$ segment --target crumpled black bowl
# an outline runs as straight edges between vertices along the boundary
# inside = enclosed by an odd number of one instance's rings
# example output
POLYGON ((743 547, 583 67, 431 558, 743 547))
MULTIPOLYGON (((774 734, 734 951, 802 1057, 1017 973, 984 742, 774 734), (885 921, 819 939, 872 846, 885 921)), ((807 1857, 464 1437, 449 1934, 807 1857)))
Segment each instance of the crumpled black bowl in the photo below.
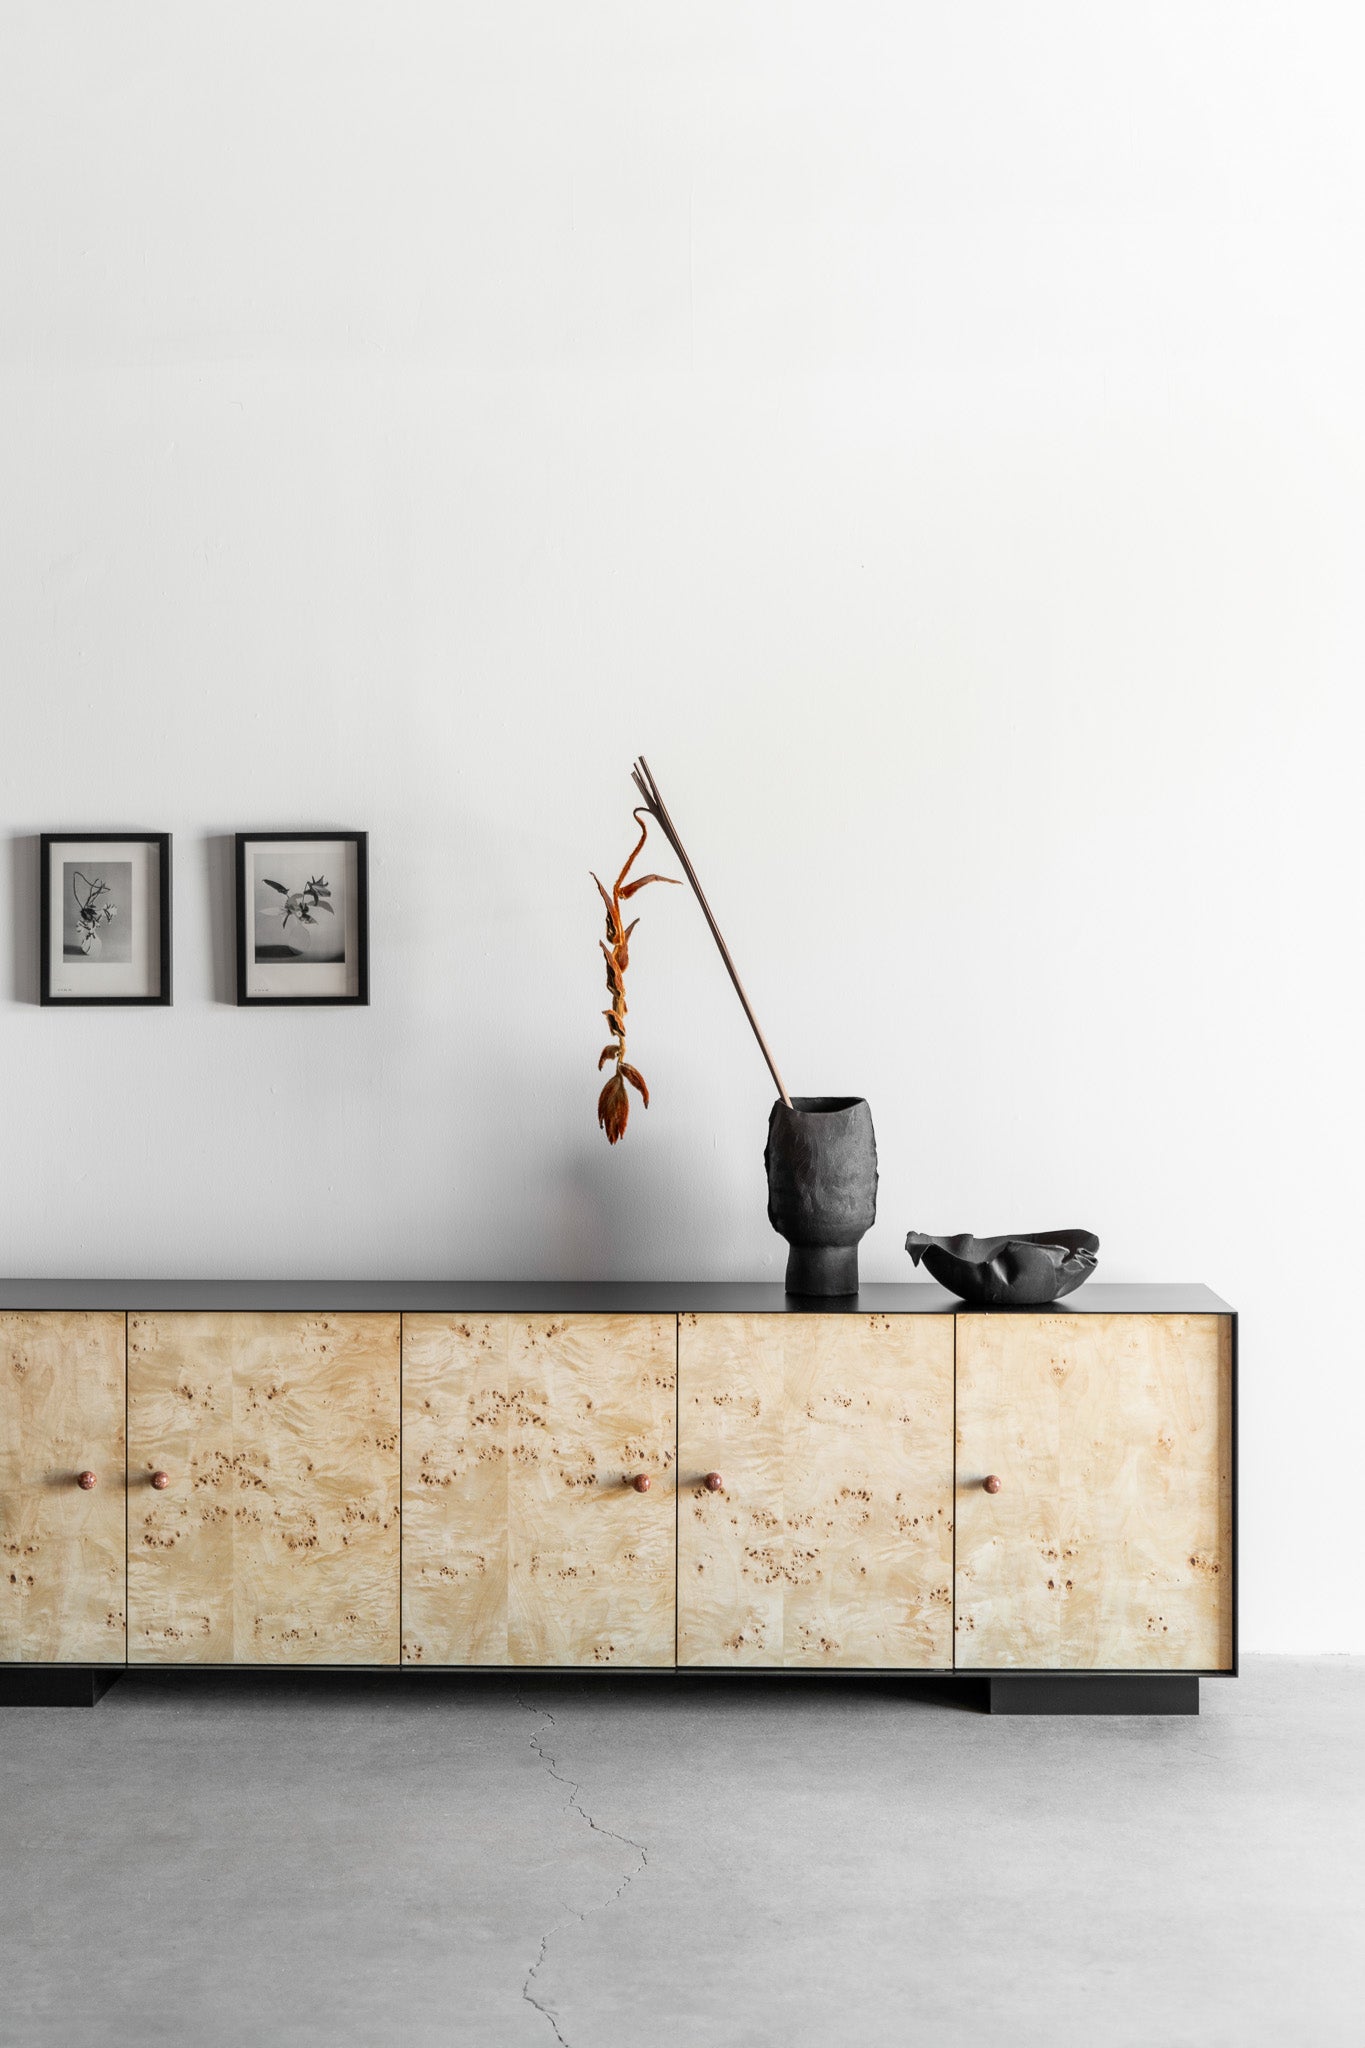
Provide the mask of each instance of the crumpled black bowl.
POLYGON ((936 1237, 910 1231, 905 1245, 916 1267, 920 1264, 945 1288, 973 1305, 988 1307, 1033 1307, 1046 1305, 1078 1288, 1096 1269, 1099 1239, 1092 1233, 1074 1229, 977 1239, 969 1234, 936 1237))

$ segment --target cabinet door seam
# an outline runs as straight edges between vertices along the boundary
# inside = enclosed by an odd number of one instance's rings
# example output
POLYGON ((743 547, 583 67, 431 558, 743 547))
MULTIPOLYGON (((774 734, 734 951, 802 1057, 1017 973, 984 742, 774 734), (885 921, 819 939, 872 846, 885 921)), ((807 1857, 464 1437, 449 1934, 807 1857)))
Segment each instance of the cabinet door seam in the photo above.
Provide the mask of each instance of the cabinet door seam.
POLYGON ((130 1628, 130 1591, 129 1587, 131 1550, 129 1450, 130 1440, 129 1387, 129 1312, 125 1311, 123 1319, 124 1327, 124 1444, 123 1449, 124 1469, 123 1482, 125 1531, 124 1554, 124 1665, 130 1662, 129 1638, 130 1628))
POLYGON ((674 1456, 675 1543, 674 1548, 675 1574, 674 1632, 674 1670, 679 1668, 679 1609, 680 1591, 679 1568, 679 1550, 681 1527, 681 1512, 680 1507, 683 1478, 681 1463, 681 1373, 680 1350, 680 1315, 673 1316, 675 1353, 674 1456))
POLYGON ((951 1614, 951 1667, 955 1672, 957 1668, 957 1562, 956 1558, 958 1507, 958 1442, 957 1419, 958 1357, 958 1328, 960 1317, 953 1313, 952 1433, 950 1473, 950 1502, 952 1547, 951 1614))

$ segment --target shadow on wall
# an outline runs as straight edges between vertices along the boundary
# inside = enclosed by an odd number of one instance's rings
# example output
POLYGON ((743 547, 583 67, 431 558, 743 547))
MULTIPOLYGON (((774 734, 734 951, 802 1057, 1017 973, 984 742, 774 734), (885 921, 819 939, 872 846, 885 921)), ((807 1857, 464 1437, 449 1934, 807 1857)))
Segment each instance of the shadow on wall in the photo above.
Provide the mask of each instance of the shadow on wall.
POLYGON ((208 836, 201 844, 207 884, 212 945, 211 965, 213 997, 216 1002, 237 1005, 235 874, 235 834, 216 833, 208 836))
POLYGON ((11 946, 11 997, 18 1002, 38 1003, 40 994, 39 929, 40 840, 36 833, 12 837, 10 846, 12 923, 11 946))
MULTIPOLYGON (((609 1154, 605 1139, 594 1133, 595 1141, 573 1145, 548 1172, 543 1193, 545 1230, 539 1265, 547 1277, 673 1279, 694 1271, 682 1249, 705 1241, 734 1247, 734 1277, 764 1277, 753 1244, 770 1236, 766 1218, 766 1188, 760 1163, 752 1188, 729 1175, 723 1184, 711 1177, 721 1172, 719 1156, 712 1148, 701 1152, 682 1136, 668 1141, 654 1136, 637 1164, 609 1154), (680 1247, 677 1260, 668 1251, 680 1247)), ((785 1260, 785 1247, 772 1235, 772 1262, 780 1275, 779 1251, 785 1260)), ((729 1264, 721 1258, 714 1277, 732 1277, 729 1264)))

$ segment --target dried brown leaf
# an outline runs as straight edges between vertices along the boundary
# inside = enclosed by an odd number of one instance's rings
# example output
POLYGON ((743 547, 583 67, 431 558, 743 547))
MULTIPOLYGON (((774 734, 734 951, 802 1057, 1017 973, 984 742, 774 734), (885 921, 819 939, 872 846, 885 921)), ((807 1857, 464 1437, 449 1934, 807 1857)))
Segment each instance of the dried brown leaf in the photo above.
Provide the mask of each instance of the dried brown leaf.
POLYGON ((616 894, 622 894, 622 886, 631 867, 646 843, 648 832, 648 821, 637 808, 632 814, 640 823, 640 837, 627 858, 618 876, 615 887, 616 894))
POLYGON ((649 1106, 649 1093, 648 1088, 642 1076, 634 1066, 623 1062, 620 1068, 620 1074, 640 1092, 645 1107, 649 1106))
POLYGON ((593 872, 591 876, 598 888, 606 909, 608 937, 614 941, 620 929, 617 907, 598 877, 593 872))
POLYGON ((629 1113, 628 1093, 620 1075, 612 1075, 601 1092, 598 1104, 598 1125, 605 1130, 609 1143, 614 1144, 625 1134, 629 1113))
POLYGON ((681 886, 677 879, 653 873, 639 878, 619 890, 622 901, 628 900, 638 891, 653 882, 662 882, 677 886, 681 886))
POLYGON ((608 1060, 619 1058, 620 1045, 614 1041, 603 1048, 599 1057, 598 1068, 599 1073, 608 1060))

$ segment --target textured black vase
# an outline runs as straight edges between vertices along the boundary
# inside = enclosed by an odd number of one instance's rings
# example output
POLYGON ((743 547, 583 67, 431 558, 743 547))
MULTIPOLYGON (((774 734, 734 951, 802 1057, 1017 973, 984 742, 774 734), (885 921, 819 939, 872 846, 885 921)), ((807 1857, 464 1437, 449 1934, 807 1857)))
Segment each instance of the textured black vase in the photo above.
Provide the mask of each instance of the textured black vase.
POLYGON ((858 1291, 858 1243, 875 1220, 877 1169, 875 1138, 869 1105, 862 1098, 794 1098, 791 1105, 775 1102, 770 1117, 765 1155, 769 1194, 769 1222, 791 1245, 786 1272, 787 1293, 812 1296, 848 1296, 858 1291))

